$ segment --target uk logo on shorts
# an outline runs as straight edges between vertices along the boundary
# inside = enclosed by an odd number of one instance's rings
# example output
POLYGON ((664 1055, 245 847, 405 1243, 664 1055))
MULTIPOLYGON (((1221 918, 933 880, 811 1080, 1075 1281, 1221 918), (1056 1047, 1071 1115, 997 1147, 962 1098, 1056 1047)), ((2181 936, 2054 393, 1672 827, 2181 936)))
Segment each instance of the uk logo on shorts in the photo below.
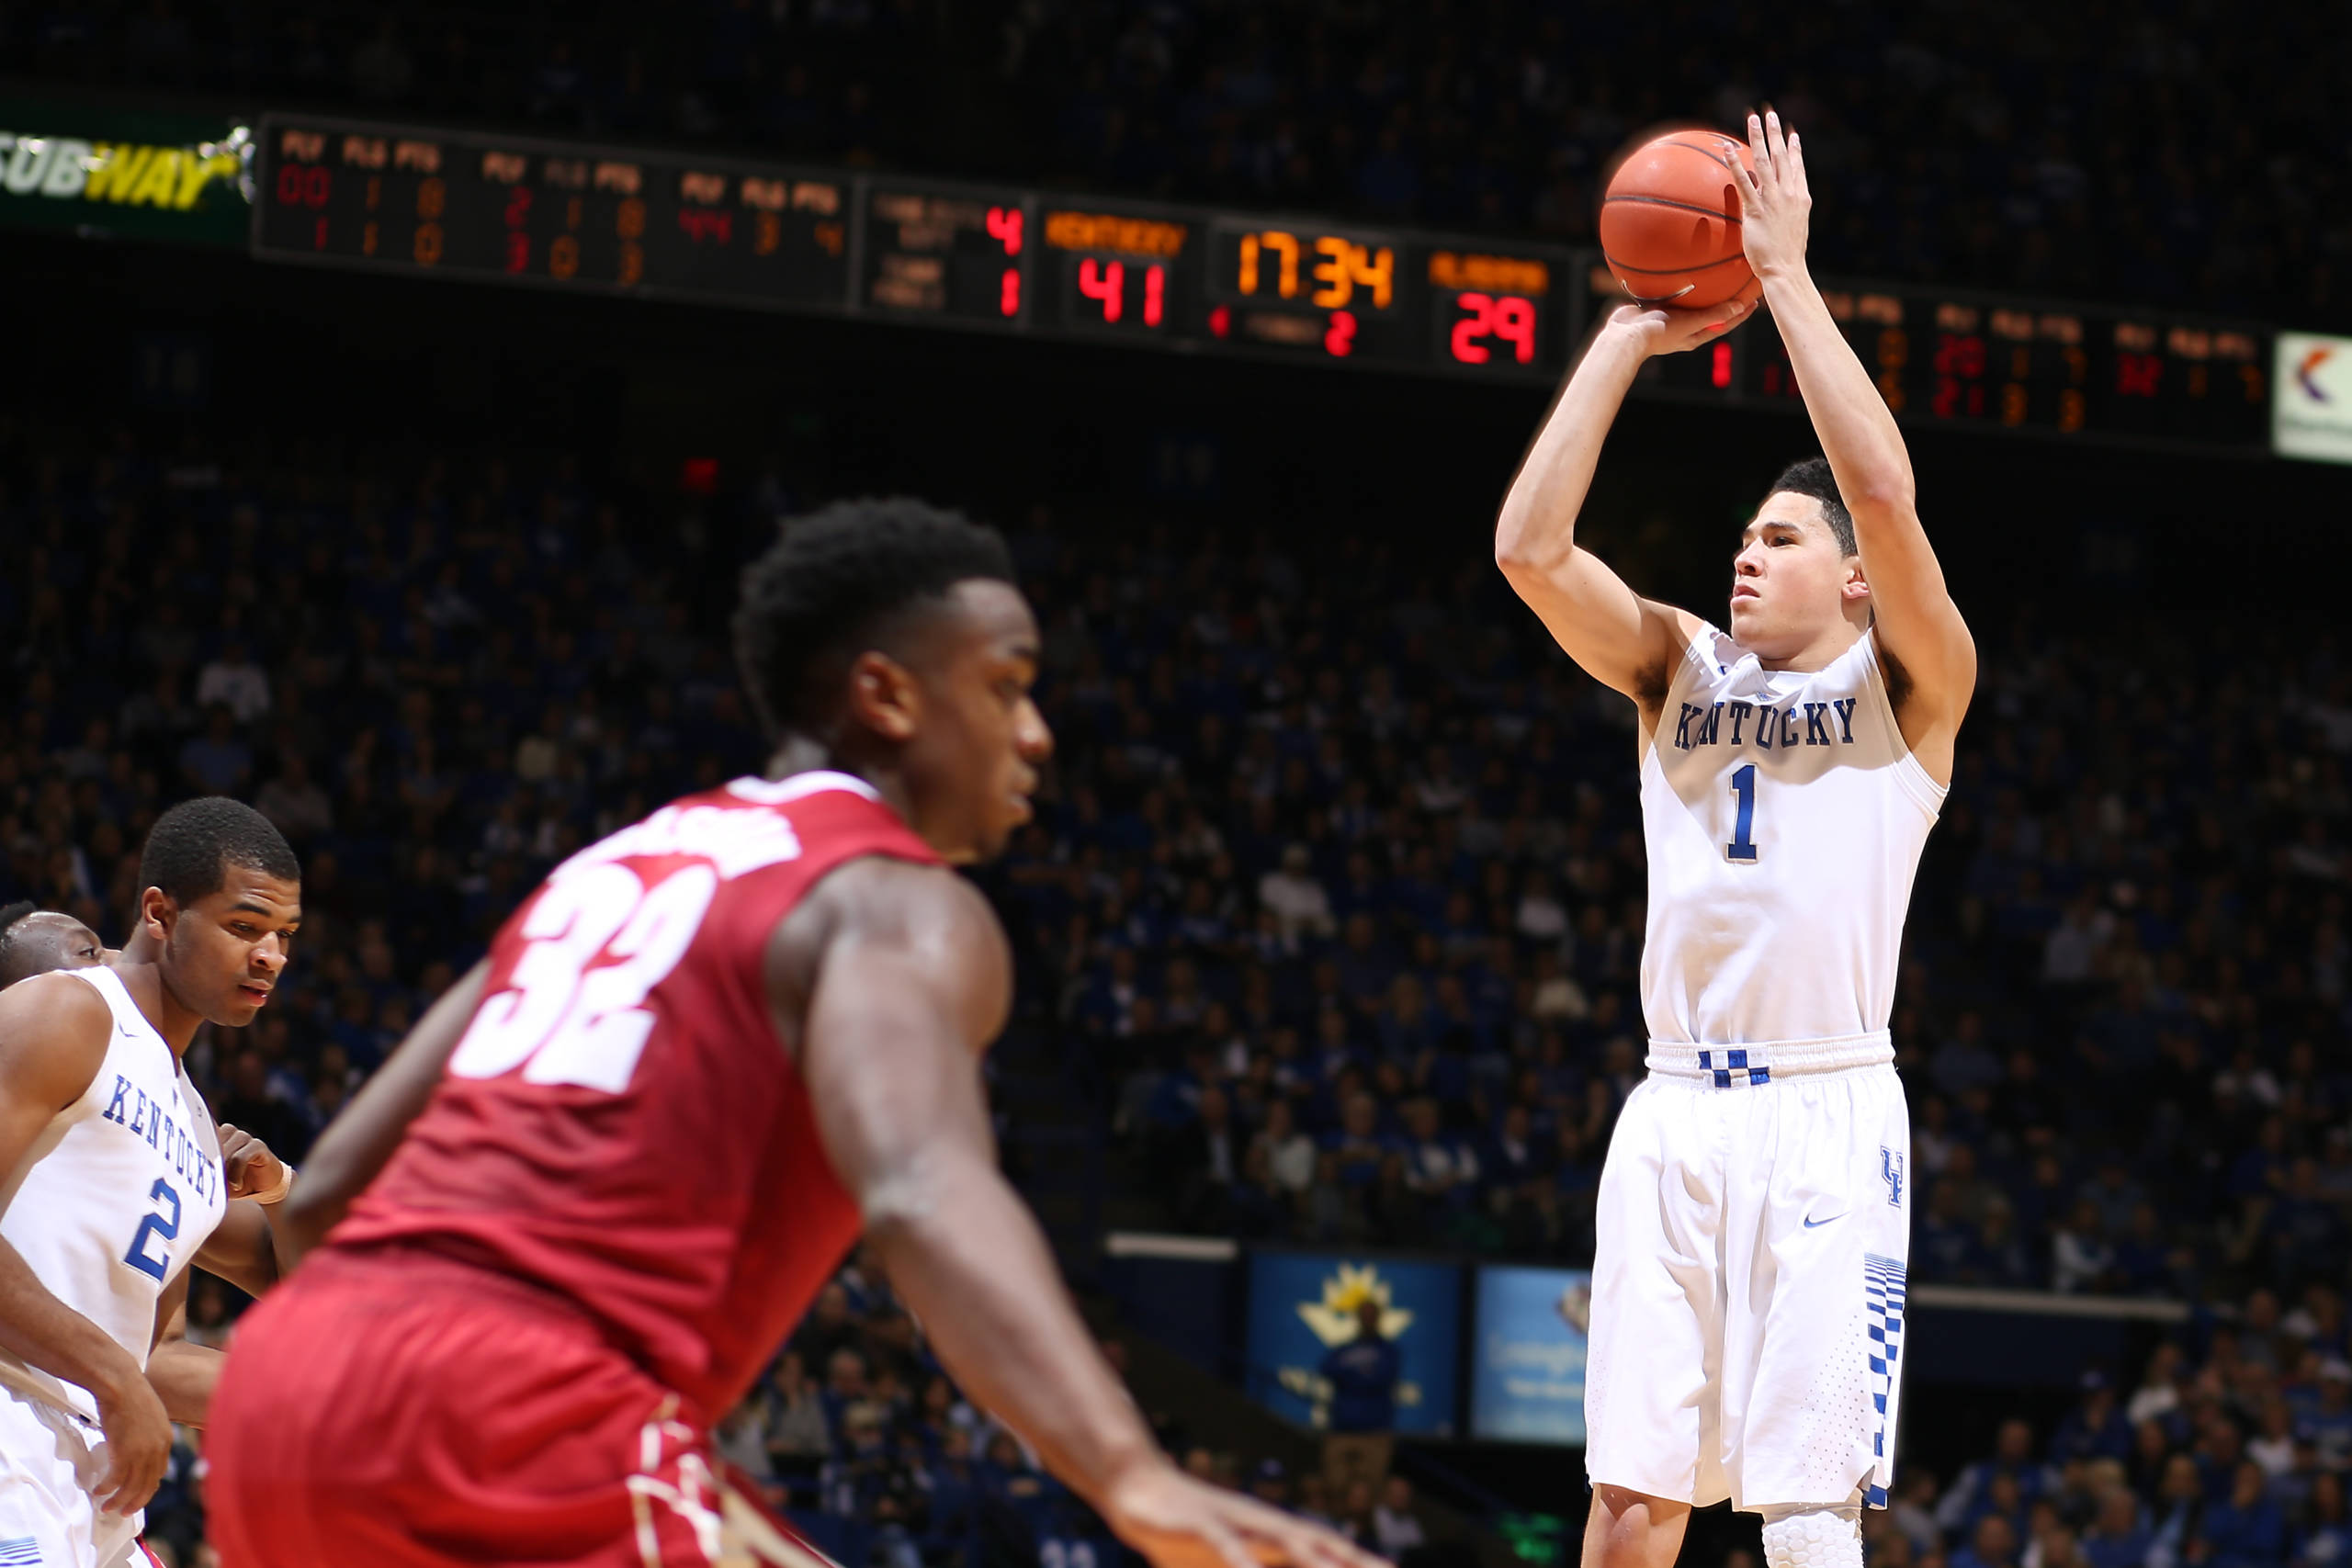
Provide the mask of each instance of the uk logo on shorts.
POLYGON ((1888 1187, 1890 1206, 1901 1207, 1905 1170, 1905 1156, 1895 1154, 1883 1145, 1882 1149, 1882 1179, 1888 1187))
POLYGON ((42 1561, 37 1537, 27 1536, 0 1541, 0 1568, 38 1568, 42 1561))

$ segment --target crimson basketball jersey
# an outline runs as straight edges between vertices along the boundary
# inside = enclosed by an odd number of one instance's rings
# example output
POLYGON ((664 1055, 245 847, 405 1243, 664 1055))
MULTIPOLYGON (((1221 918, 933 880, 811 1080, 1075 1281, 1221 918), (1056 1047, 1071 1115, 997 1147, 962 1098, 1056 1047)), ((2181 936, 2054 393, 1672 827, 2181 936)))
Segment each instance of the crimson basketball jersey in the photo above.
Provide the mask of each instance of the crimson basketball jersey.
POLYGON ((801 1075, 773 1027, 762 965, 769 933, 825 874, 852 858, 876 854, 935 864, 936 856, 868 784, 846 774, 820 771, 774 782, 748 779, 676 802, 566 861, 504 925, 492 944, 486 991, 434 1095, 385 1170, 331 1235, 331 1249, 419 1248, 523 1280, 573 1303, 618 1348, 714 1422, 739 1400, 855 1239, 861 1215, 824 1156, 801 1075))

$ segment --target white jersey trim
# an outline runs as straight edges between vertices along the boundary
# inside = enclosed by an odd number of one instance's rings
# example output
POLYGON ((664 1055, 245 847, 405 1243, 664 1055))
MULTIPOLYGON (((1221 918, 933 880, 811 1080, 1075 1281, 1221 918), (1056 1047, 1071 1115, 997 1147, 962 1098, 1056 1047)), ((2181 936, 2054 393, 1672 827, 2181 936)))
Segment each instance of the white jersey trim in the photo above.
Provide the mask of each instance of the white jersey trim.
POLYGON ((816 770, 773 781, 748 775, 730 782, 726 787, 729 793, 761 805, 782 806, 817 794, 842 791, 856 794, 875 802, 882 800, 879 792, 865 781, 834 770, 816 770))
POLYGON ((1949 793, 1949 785, 1939 784, 1920 763, 1904 735, 1888 690, 1885 666, 1877 646, 1877 633, 1874 626, 1867 630, 1862 638, 1872 678, 1867 682, 1888 724, 1888 733, 1903 750, 1895 763, 1895 776, 1906 795, 1922 809, 1930 824, 1939 820, 1941 807, 1949 793))

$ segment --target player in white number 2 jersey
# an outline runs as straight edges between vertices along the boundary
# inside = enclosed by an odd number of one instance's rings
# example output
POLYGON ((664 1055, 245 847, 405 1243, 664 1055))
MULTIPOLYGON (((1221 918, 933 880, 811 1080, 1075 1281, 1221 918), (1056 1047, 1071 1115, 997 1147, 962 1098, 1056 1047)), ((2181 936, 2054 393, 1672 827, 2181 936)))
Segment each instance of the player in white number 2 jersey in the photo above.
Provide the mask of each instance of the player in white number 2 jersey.
POLYGON ((283 837, 250 807, 215 796, 187 802, 158 818, 142 852, 138 955, 26 978, 0 992, 0 1565, 108 1568, 148 1561, 134 1538, 171 1450, 171 1419, 202 1421, 211 1372, 151 1386, 148 1357, 186 1295, 186 1268, 193 1258, 253 1292, 266 1289, 277 1273, 270 1222, 254 1201, 231 1202, 238 1180, 181 1059, 202 1022, 243 1027, 267 1001, 300 918, 299 868, 283 837))
POLYGON ((1791 467, 1759 505, 1736 555, 1728 631, 1634 592, 1572 538, 1605 434, 1645 357, 1694 347, 1730 329, 1742 310, 1619 308, 1595 336, 1528 454, 1499 515, 1496 558, 1516 590, 1587 672, 1636 702, 1650 911, 1642 973, 1650 1071, 1622 1110, 1600 1184, 1586 1398, 1592 1502, 1584 1568, 1668 1568, 1693 1507, 1723 1501, 1763 1516, 1767 1568, 1860 1568, 1860 1508, 1883 1505, 1892 1472, 1909 1202, 1908 1119, 1887 1034, 1904 917, 1918 856, 1939 809, 1975 672, 1975 651, 1914 509, 1913 475, 1897 427, 1804 270, 1808 197, 1798 141, 1770 115, 1748 120, 1755 174, 1726 163, 1744 204, 1743 238, 1826 457, 1791 467))

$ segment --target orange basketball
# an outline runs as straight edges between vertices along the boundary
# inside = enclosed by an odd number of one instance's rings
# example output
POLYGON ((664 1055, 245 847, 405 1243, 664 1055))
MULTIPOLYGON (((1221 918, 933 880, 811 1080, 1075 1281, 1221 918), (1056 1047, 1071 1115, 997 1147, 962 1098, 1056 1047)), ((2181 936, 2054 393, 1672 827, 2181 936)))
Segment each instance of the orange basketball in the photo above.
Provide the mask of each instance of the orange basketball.
POLYGON ((1733 175, 1733 158, 1752 172, 1754 159, 1746 142, 1708 130, 1678 130, 1654 139, 1629 154, 1611 179, 1600 215, 1599 236, 1609 270, 1637 301, 1690 310, 1713 306, 1744 294, 1755 279, 1742 249, 1740 200, 1733 175))

